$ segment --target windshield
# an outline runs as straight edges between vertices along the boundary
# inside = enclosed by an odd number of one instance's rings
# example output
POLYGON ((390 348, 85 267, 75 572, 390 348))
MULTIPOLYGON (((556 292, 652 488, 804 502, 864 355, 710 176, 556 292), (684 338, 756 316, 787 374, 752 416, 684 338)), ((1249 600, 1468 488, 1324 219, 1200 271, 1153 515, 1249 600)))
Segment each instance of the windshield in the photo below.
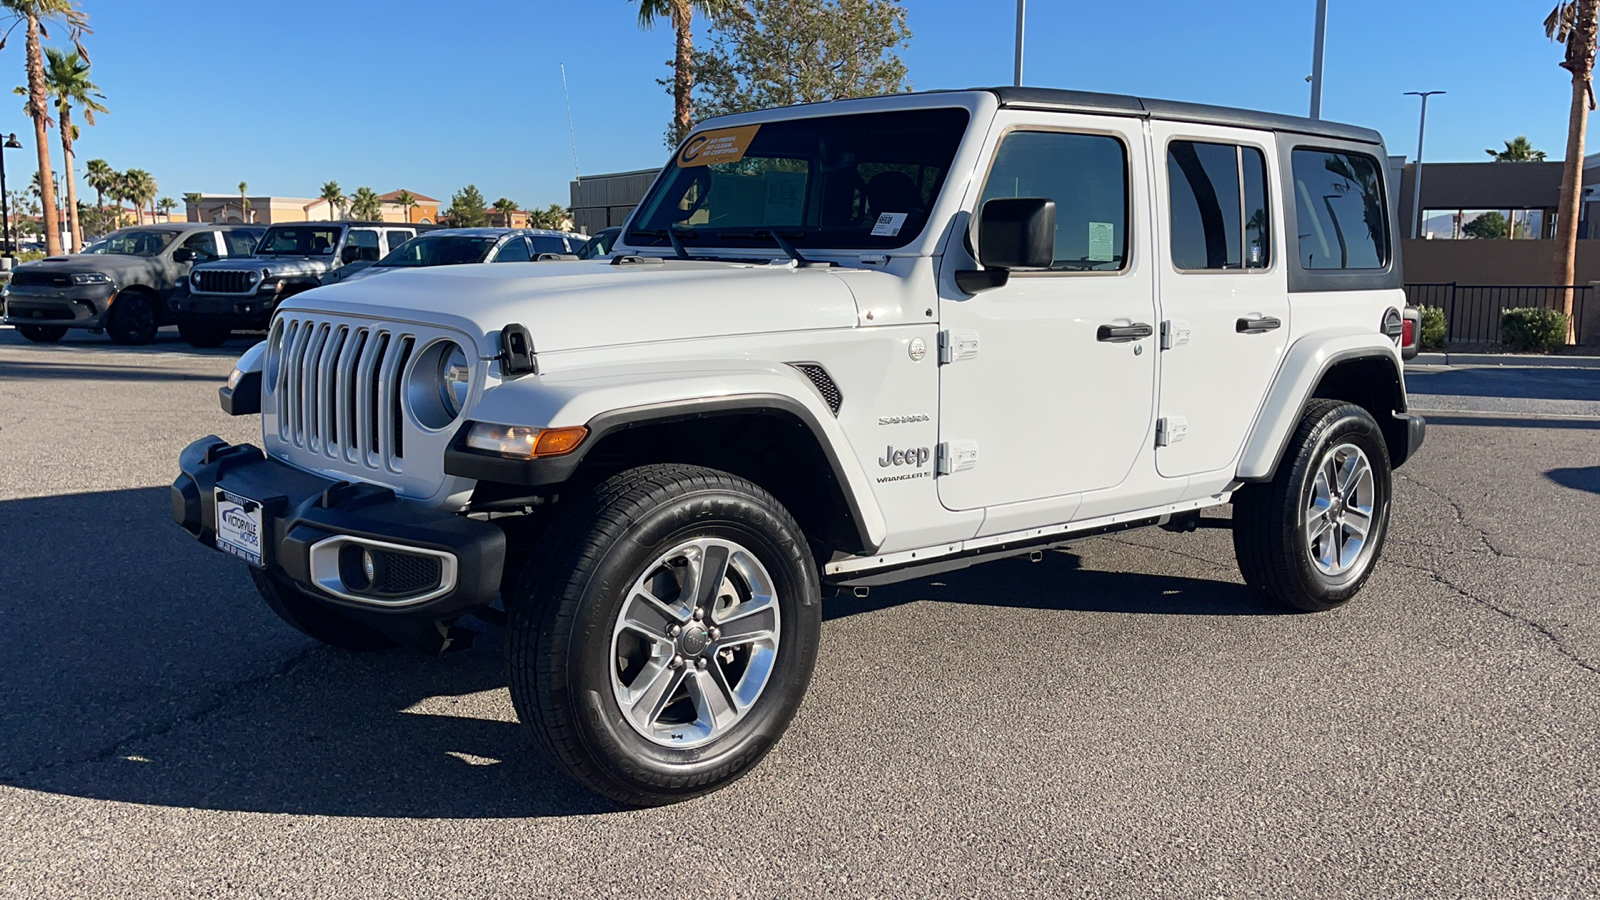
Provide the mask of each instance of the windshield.
POLYGON ((175 233, 168 231, 138 230, 126 230, 114 232, 84 247, 81 252, 87 254, 104 254, 155 257, 175 238, 175 233))
POLYGON ((926 109, 787 120, 700 132, 691 136, 641 205, 641 212, 630 224, 626 241, 637 246, 671 246, 669 228, 684 246, 775 247, 774 233, 794 245, 846 249, 890 249, 906 245, 921 233, 967 126, 968 113, 961 109, 926 109))
POLYGON ((324 256, 332 254, 340 239, 341 229, 337 227, 321 226, 274 226, 265 233, 256 251, 257 256, 283 255, 288 256, 324 256))
POLYGON ((608 254, 621 229, 609 228, 603 230, 586 242, 577 252, 580 259, 591 259, 608 254))
POLYGON ((381 267, 423 267, 481 263, 499 238, 493 236, 439 235, 424 235, 406 241, 374 265, 381 267))

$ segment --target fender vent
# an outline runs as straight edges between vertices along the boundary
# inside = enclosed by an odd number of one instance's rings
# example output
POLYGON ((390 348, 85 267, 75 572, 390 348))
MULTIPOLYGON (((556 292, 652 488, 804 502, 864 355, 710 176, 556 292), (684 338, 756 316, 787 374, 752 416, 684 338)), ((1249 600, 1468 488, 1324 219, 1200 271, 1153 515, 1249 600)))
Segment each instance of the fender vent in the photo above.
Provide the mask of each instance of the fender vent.
POLYGON ((795 368, 808 377, 822 396, 831 412, 836 418, 842 405, 842 394, 838 387, 824 367, 817 363, 789 363, 795 368))

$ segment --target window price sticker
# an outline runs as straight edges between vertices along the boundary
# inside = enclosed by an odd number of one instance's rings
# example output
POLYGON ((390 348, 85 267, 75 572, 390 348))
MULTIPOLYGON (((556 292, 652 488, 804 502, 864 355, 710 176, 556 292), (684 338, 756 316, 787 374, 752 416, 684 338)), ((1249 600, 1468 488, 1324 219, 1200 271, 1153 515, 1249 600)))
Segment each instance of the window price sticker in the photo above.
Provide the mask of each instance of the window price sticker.
POLYGON ((907 213, 886 213, 879 216, 871 232, 871 236, 897 236, 908 217, 907 213))

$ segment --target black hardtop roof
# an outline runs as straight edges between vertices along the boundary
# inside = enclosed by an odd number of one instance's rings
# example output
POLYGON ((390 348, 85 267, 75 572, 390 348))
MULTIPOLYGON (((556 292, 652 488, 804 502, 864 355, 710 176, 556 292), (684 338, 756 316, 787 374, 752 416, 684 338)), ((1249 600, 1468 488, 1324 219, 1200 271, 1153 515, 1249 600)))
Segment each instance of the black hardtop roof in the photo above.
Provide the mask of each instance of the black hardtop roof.
POLYGON ((243 228, 263 230, 268 226, 256 224, 196 222, 164 222, 121 226, 105 234, 121 231, 163 231, 180 232, 205 228, 243 228))
POLYGON ((1002 105, 1007 107, 1115 113, 1197 123, 1245 127, 1263 130, 1287 132, 1381 145, 1382 137, 1377 131, 1363 127, 1302 117, 1208 105, 1074 90, 1028 87, 976 88, 995 94, 1002 105))
POLYGON ((314 221, 301 221, 273 223, 267 227, 344 227, 353 226, 368 227, 417 228, 419 223, 402 223, 375 221, 353 220, 318 220, 314 221))

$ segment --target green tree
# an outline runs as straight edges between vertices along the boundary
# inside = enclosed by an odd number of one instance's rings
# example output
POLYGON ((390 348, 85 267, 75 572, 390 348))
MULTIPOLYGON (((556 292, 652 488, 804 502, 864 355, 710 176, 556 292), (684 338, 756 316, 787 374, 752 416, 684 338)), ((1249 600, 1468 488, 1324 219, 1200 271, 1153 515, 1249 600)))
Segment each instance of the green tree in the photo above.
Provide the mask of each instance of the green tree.
MULTIPOLYGON (((1573 284, 1577 234, 1583 187, 1583 161, 1588 113, 1595 108, 1592 80, 1600 28, 1600 0, 1560 0, 1543 23, 1549 39, 1564 44, 1565 52, 1560 66, 1569 71, 1571 79, 1568 136, 1558 208, 1553 272, 1554 284, 1565 286, 1573 284)), ((1573 320, 1573 291, 1563 291, 1563 311, 1569 322, 1573 320)))
POLYGON ((170 222, 171 216, 171 212, 178 204, 172 197, 163 197, 156 203, 156 207, 170 222))
POLYGON ((1485 152, 1496 162, 1541 162, 1546 160, 1546 152, 1533 148, 1526 135, 1518 135, 1514 140, 1504 141, 1505 149, 1500 151, 1488 148, 1485 152))
POLYGON ((242 180, 238 185, 241 205, 241 221, 247 224, 250 220, 249 211, 249 202, 246 195, 248 188, 247 182, 242 180))
MULTIPOLYGON (((185 205, 194 209, 195 221, 201 221, 200 216, 200 203, 202 199, 202 194, 195 192, 190 192, 183 195, 185 205)), ((187 208, 186 210, 186 219, 187 217, 187 208)))
POLYGON ((712 31, 712 48, 698 56, 695 63, 697 107, 708 117, 778 106, 908 91, 907 68, 896 52, 909 44, 912 34, 906 24, 906 10, 894 0, 748 0, 735 12, 721 18, 712 31))
POLYGON ((352 218, 364 221, 372 221, 380 219, 382 214, 382 202, 377 194, 369 187, 362 186, 357 188, 356 192, 350 197, 349 211, 352 218))
POLYGON ((634 0, 639 6, 639 26, 644 29, 652 29, 658 19, 670 19, 675 35, 675 55, 672 62, 673 74, 670 91, 674 99, 674 118, 667 132, 669 145, 675 147, 688 134, 693 122, 692 111, 696 64, 693 47, 693 16, 697 10, 715 21, 734 12, 739 6, 739 0, 634 0))
POLYGON ((405 221, 409 223, 413 218, 412 212, 418 204, 415 195, 405 190, 401 190, 396 196, 394 202, 401 206, 405 221))
MULTIPOLYGON (((52 172, 46 131, 53 123, 49 115, 49 93, 40 38, 49 39, 49 26, 55 24, 64 25, 72 42, 84 60, 88 61, 88 53, 81 45, 81 36, 90 32, 87 14, 79 9, 75 0, 0 0, 0 9, 12 20, 6 34, 20 24, 26 24, 26 67, 28 86, 27 114, 34 124, 38 171, 52 172)), ((41 201, 47 255, 61 254, 60 229, 52 183, 42 186, 47 193, 41 201)))
POLYGON ((1468 238, 1479 239, 1500 239, 1507 238, 1510 232, 1507 218, 1498 211, 1490 211, 1481 214, 1477 217, 1463 226, 1462 231, 1468 238))
POLYGON ((492 203, 492 207, 500 217, 503 224, 508 227, 510 226, 511 218, 512 213, 516 212, 518 205, 515 201, 502 197, 492 203))
POLYGON ((158 192, 158 184, 153 175, 143 169, 131 169, 124 173, 126 181, 127 199, 133 202, 135 209, 141 217, 147 207, 153 223, 155 218, 154 201, 158 192))
POLYGON ((329 204, 333 220, 343 217, 342 207, 346 199, 337 181, 328 181, 322 186, 319 198, 329 204))
POLYGON ((488 224, 488 217, 484 197, 475 184, 470 184, 452 195, 451 204, 446 212, 453 227, 480 227, 488 224))
POLYGON ((66 191, 72 252, 77 253, 83 245, 83 235, 78 216, 78 204, 75 185, 74 142, 79 138, 79 130, 72 120, 72 111, 75 104, 81 111, 84 121, 92 127, 95 123, 95 114, 109 112, 99 101, 105 98, 89 78, 90 66, 78 53, 68 53, 53 47, 44 48, 47 59, 46 80, 47 88, 55 103, 63 152, 66 191))
POLYGON ((104 197, 114 185, 117 174, 104 159, 91 159, 86 164, 86 182, 91 189, 95 190, 97 197, 97 207, 104 209, 104 197))
POLYGON ((556 203, 552 203, 546 209, 529 211, 529 225, 533 227, 557 230, 561 230, 570 218, 570 213, 568 209, 556 203))

